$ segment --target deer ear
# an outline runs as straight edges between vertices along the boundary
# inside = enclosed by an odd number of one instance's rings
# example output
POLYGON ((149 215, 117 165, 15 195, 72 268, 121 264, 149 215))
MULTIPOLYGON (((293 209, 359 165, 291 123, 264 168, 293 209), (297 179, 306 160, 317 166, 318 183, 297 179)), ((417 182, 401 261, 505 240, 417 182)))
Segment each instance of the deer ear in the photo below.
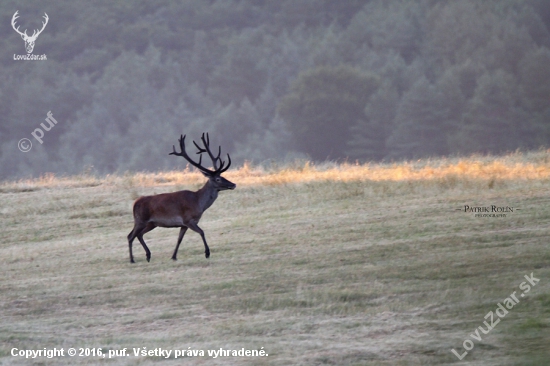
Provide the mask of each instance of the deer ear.
POLYGON ((205 177, 210 178, 211 176, 208 172, 200 171, 205 177))

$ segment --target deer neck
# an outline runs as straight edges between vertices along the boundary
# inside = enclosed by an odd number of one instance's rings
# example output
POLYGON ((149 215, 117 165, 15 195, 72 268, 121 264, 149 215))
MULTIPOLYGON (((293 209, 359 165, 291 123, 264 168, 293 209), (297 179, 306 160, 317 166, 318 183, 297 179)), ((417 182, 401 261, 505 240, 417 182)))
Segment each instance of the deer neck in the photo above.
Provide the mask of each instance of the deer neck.
POLYGON ((199 205, 203 212, 211 206, 218 197, 218 190, 214 188, 211 182, 207 181, 205 185, 197 192, 199 197, 199 205))

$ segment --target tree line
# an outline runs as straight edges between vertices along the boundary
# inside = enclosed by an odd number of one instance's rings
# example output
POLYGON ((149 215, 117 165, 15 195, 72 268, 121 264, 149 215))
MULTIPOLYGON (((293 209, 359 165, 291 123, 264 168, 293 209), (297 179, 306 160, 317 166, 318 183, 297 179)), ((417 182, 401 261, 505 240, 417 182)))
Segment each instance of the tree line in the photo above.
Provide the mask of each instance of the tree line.
POLYGON ((305 158, 316 160, 388 160, 453 154, 496 153, 550 145, 550 2, 543 0, 290 0, 272 1, 252 0, 66 1, 46 0, 39 2, 0 2, 0 144, 0 179, 13 178, 46 173, 73 174, 89 168, 101 173, 181 168, 181 162, 168 156, 180 133, 198 138, 203 131, 211 132, 212 144, 221 144, 237 164, 246 160, 256 162, 305 158), (47 61, 14 61, 14 55, 25 54, 24 43, 9 24, 17 9, 22 30, 39 28, 46 12, 50 21, 35 42, 34 55, 47 54, 47 61), (41 144, 30 135, 51 113, 58 123, 43 135, 41 144), (22 152, 16 147, 23 137, 34 143, 30 152, 22 152))

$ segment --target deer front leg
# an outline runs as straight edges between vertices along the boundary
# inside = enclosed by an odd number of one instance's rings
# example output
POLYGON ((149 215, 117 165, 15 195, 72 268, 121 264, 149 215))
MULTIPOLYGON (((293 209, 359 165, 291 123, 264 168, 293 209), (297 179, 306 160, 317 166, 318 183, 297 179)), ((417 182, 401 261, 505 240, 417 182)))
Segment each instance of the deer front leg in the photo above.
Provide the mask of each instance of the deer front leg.
POLYGON ((205 257, 208 258, 209 258, 210 254, 210 251, 206 241, 204 233, 202 229, 194 222, 189 222, 187 225, 190 229, 200 234, 202 238, 205 248, 205 257))
POLYGON ((173 261, 177 260, 177 253, 180 245, 185 233, 186 232, 188 228, 184 226, 182 226, 180 230, 179 236, 178 238, 177 245, 173 254, 172 259, 173 261))

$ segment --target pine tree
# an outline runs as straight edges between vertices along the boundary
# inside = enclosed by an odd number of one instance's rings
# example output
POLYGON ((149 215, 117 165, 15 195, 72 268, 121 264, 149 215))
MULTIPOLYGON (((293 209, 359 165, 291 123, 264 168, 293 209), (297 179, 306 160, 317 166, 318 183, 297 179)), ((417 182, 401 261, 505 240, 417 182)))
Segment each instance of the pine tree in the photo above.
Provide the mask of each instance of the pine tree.
POLYGON ((445 123, 447 119, 448 112, 442 102, 442 94, 425 78, 420 78, 403 97, 400 103, 395 120, 395 128, 388 140, 389 157, 396 158, 406 157, 411 158, 433 155, 443 155, 448 153, 447 144, 447 132, 445 123))
POLYGON ((364 117, 364 108, 369 98, 376 90, 378 83, 377 78, 371 75, 365 74, 349 66, 339 66, 337 67, 321 67, 303 72, 291 86, 291 91, 281 101, 278 107, 278 113, 286 122, 295 139, 297 148, 306 153, 316 160, 332 159, 345 157, 346 144, 350 137, 350 127, 364 117))
POLYGON ((468 103, 460 129, 451 142, 451 149, 457 152, 468 153, 472 152, 493 153, 500 153, 513 150, 523 145, 530 134, 525 112, 518 108, 519 96, 516 79, 510 74, 502 70, 484 74, 479 80, 474 96, 468 103))
POLYGON ((350 139, 347 144, 346 155, 350 158, 364 160, 380 160, 387 154, 386 145, 386 141, 391 132, 399 100, 399 96, 395 87, 388 83, 384 83, 372 97, 365 109, 365 117, 357 121, 357 123, 350 128, 350 139))

